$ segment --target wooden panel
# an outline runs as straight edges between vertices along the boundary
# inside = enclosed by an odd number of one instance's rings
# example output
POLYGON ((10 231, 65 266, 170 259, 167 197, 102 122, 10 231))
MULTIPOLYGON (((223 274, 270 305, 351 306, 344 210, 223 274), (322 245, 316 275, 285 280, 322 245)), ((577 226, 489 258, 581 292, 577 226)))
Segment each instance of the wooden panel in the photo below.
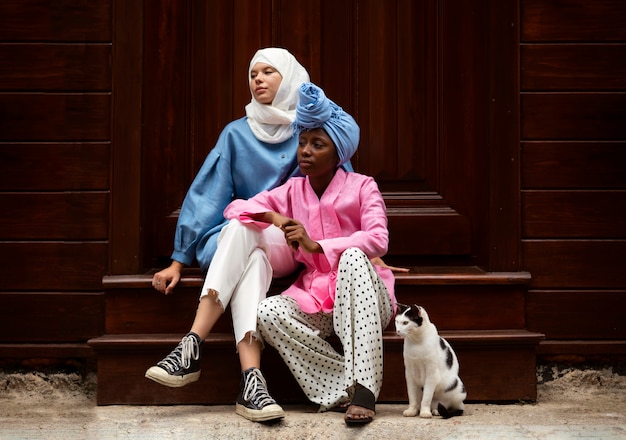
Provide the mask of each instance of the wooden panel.
POLYGON ((111 37, 111 0, 98 1, 86 0, 56 0, 52 2, 39 0, 3 0, 0 4, 0 40, 22 41, 108 41, 111 37))
POLYGON ((626 45, 622 44, 601 45, 595 44, 582 44, 564 45, 542 44, 540 45, 525 45, 521 47, 521 86, 523 90, 619 90, 626 90, 626 45))
POLYGON ((585 40, 622 41, 626 40, 626 3, 620 0, 568 0, 568 2, 539 0, 523 0, 521 12, 522 22, 522 41, 578 41, 585 40))
MULTIPOLYGON (((451 285, 414 285, 396 284, 396 295, 398 302, 411 304, 416 302, 426 308, 432 321, 437 325, 440 330, 480 330, 515 329, 525 329, 525 298, 526 286, 502 285, 469 285, 465 284, 451 285)), ((393 324, 388 329, 393 330, 393 324)))
POLYGON ((525 238, 585 238, 589 237, 598 238, 626 238, 626 191, 527 191, 522 194, 523 228, 523 234, 525 238))
MULTIPOLYGON (((190 3, 173 0, 151 1, 150 6, 144 9, 145 21, 143 59, 143 85, 146 92, 142 97, 142 122, 147 128, 142 135, 142 142, 147 153, 141 154, 138 150, 135 157, 141 170, 142 186, 152 189, 142 193, 140 198, 144 211, 142 225, 147 237, 145 252, 147 256, 154 256, 154 238, 159 225, 171 212, 179 208, 194 174, 190 169, 193 154, 191 124, 200 121, 192 121, 190 81, 189 75, 191 63, 189 33, 191 16, 190 3), (162 89, 162 84, 169 84, 168 88, 162 89)), ((210 95, 202 95, 209 105, 221 104, 210 95)), ((202 60, 212 65, 219 64, 224 60, 202 60)), ((241 86, 247 74, 247 70, 241 73, 241 86)), ((214 139, 207 141, 212 147, 217 139, 217 134, 214 139)), ((228 83, 217 82, 222 87, 228 88, 228 83)), ((212 119, 212 114, 202 114, 207 119, 212 119)), ((124 211, 119 211, 120 218, 126 215, 124 211)), ((125 191, 122 186, 117 191, 125 191)), ((121 68, 119 75, 124 74, 121 68)))
POLYGON ((626 240, 526 240, 522 243, 523 249, 524 269, 532 274, 531 288, 537 289, 548 288, 562 289, 573 288, 587 289, 596 288, 604 288, 608 289, 623 288, 624 284, 624 263, 626 259, 626 240))
POLYGON ((626 291, 622 290, 603 291, 583 290, 570 291, 560 290, 556 291, 532 290, 528 292, 527 309, 528 328, 533 331, 544 333, 548 339, 626 339, 626 321, 623 316, 626 308, 626 291))
POLYGON ((490 2, 490 35, 498 37, 489 38, 490 58, 489 74, 492 79, 489 86, 488 96, 490 117, 488 124, 489 128, 489 183, 482 181, 483 186, 480 190, 489 194, 489 199, 480 210, 488 211, 488 217, 477 219, 479 234, 475 234, 476 254, 486 256, 481 263, 491 271, 518 271, 520 267, 520 176, 520 133, 519 129, 520 111, 519 78, 520 74, 519 51, 519 0, 500 2, 490 2))
POLYGON ((465 255, 470 253, 471 243, 470 225, 467 218, 456 213, 443 211, 438 212, 434 211, 421 213, 411 211, 404 213, 400 210, 389 210, 388 215, 389 228, 390 234, 389 255, 465 255), (437 231, 436 235, 433 231, 437 231))
MULTIPOLYGON (((110 242, 108 268, 109 273, 134 273, 140 270, 140 240, 139 236, 141 232, 140 215, 141 192, 160 192, 159 188, 142 187, 140 176, 141 172, 142 132, 142 105, 143 79, 142 75, 143 25, 143 1, 139 0, 131 1, 115 0, 113 21, 114 31, 112 71, 112 104, 111 127, 112 157, 111 167, 112 173, 111 183, 110 242)), ((157 145, 147 145, 146 150, 154 149, 157 145)))
MULTIPOLYGON (((308 68, 312 81, 322 86, 335 101, 343 103, 345 109, 353 114, 357 120, 357 88, 355 82, 358 58, 356 54, 356 26, 354 19, 357 13, 357 1, 353 0, 338 2, 334 0, 322 0, 319 16, 316 20, 323 24, 318 31, 319 46, 312 54, 318 59, 302 60, 308 68), (341 38, 337 38, 337 33, 328 30, 342 29, 341 38), (323 12, 333 10, 332 14, 323 12)), ((358 150, 353 165, 359 170, 358 150)), ((292 26, 288 26, 283 34, 288 35, 292 26)))
MULTIPOLYGON (((394 180, 398 163, 400 158, 398 132, 396 125, 398 114, 397 86, 398 82, 396 71, 398 61, 397 50, 397 35, 398 31, 397 2, 382 3, 378 1, 370 0, 364 2, 357 10, 358 20, 361 24, 358 28, 357 52, 359 56, 358 77, 358 106, 356 110, 360 125, 365 128, 361 133, 357 163, 359 172, 374 176, 383 192, 391 190, 385 184, 394 180)), ((416 190, 415 184, 407 184, 406 191, 416 190)), ((411 176, 417 180, 423 176, 411 176)))
POLYGON ((54 141, 77 140, 109 140, 110 122, 110 95, 105 93, 83 94, 23 94, 8 93, 0 95, 0 112, 3 116, 0 120, 0 139, 14 141, 54 141))
MULTIPOLYGON (((271 45, 286 48, 295 55, 301 64, 306 67, 313 82, 323 87, 319 80, 321 76, 320 53, 322 34, 329 29, 322 25, 325 19, 322 8, 322 0, 274 0, 271 5, 272 39, 271 45)), ((351 37, 346 29, 344 41, 349 42, 351 37)), ((247 8, 249 14, 254 12, 255 6, 247 8)), ((345 102, 346 110, 351 111, 350 106, 345 102)), ((348 22, 343 26, 351 26, 348 22)), ((334 15, 334 5, 332 14, 326 15, 334 15)), ((339 11, 343 7, 339 6, 339 11)))
POLYGON ((0 292, 0 322, 2 326, 0 337, 0 342, 71 342, 86 341, 91 338, 101 335, 103 331, 104 297, 103 293, 62 293, 54 292, 48 293, 0 292))
POLYGON ((546 140, 550 139, 609 140, 626 138, 626 93, 598 93, 592 94, 582 93, 572 94, 542 93, 532 94, 524 93, 521 98, 521 121, 522 139, 539 139, 546 140))
POLYGON ((609 189, 626 188, 626 174, 624 166, 626 162, 626 142, 522 142, 522 187, 526 189, 541 188, 572 188, 591 189, 604 188, 609 189))
MULTIPOLYGON (((186 333, 193 322, 198 303, 201 287, 177 288, 175 295, 164 295, 151 288, 144 289, 119 289, 107 291, 106 302, 105 334, 162 333, 186 333)), ((232 334, 232 323, 230 309, 220 317, 213 329, 214 333, 232 334)))
POLYGON ((111 86, 110 72, 111 64, 111 46, 107 44, 43 44, 0 44, 0 82, 3 90, 53 90, 80 91, 84 90, 97 91, 110 90, 111 86))
POLYGON ((76 291, 89 290, 101 290, 106 258, 106 242, 32 242, 0 242, 0 254, 11 257, 5 259, 2 269, 4 274, 12 274, 3 278, 3 289, 10 290, 72 290, 76 291))
POLYGON ((0 191, 73 190, 108 190, 110 170, 110 142, 102 143, 78 143, 66 144, 48 143, 34 144, 0 143, 0 161, 3 165, 0 175, 0 191))
POLYGON ((108 193, 104 192, 83 193, 69 192, 62 193, 0 193, 0 206, 3 206, 3 214, 0 218, 0 240, 18 240, 22 239, 35 240, 103 240, 108 237, 108 193))
MULTIPOLYGON (((441 14, 438 61, 439 100, 438 119, 438 144, 431 154, 437 154, 440 173, 438 177, 438 192, 452 209, 468 218, 471 226, 472 254, 481 265, 488 264, 485 246, 488 242, 489 171, 489 129, 493 124, 489 99, 485 99, 496 81, 502 81, 502 78, 493 78, 493 83, 489 83, 492 64, 489 51, 491 17, 488 2, 476 1, 440 2, 441 14)), ((513 192, 509 197, 517 197, 513 192)))

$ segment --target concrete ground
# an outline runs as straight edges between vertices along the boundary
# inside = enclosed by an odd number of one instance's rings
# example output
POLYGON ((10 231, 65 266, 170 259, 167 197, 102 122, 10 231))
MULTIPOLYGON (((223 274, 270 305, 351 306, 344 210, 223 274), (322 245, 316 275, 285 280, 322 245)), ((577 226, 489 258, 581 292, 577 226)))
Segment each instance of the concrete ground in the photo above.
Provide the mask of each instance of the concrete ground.
POLYGON ((233 406, 95 406, 95 377, 85 379, 73 374, 48 375, 37 373, 0 373, 0 439, 273 439, 428 439, 626 439, 626 377, 610 369, 554 369, 538 375, 538 401, 534 403, 496 404, 472 403, 467 405, 463 416, 445 420, 439 417, 428 419, 402 417, 406 404, 378 404, 376 418, 371 424, 358 428, 346 427, 340 413, 317 413, 314 406, 285 406, 287 414, 283 421, 269 425, 250 422, 235 414, 233 406))

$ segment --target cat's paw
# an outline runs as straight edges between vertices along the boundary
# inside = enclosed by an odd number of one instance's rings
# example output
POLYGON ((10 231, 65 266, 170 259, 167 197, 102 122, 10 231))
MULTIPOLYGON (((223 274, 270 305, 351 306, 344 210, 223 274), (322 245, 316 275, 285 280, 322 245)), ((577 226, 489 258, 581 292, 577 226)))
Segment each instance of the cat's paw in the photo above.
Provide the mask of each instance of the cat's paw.
POLYGON ((409 408, 403 411, 403 416, 408 417, 412 417, 416 416, 418 412, 416 408, 409 407, 409 408))
POLYGON ((432 418, 432 414, 430 410, 420 410, 419 417, 422 418, 432 418))

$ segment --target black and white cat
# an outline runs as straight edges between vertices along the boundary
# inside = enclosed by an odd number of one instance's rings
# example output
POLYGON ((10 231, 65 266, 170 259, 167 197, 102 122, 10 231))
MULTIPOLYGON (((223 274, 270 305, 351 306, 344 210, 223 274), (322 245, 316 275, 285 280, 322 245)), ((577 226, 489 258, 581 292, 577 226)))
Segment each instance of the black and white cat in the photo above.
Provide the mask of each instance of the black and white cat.
POLYGON ((409 306, 398 304, 398 310, 395 320, 396 333, 404 339, 403 351, 409 406, 402 414, 408 417, 418 415, 424 418, 429 418, 433 415, 440 415, 445 418, 462 415, 466 396, 466 390, 459 376, 459 364, 455 353, 447 341, 439 336, 436 326, 431 322, 425 309, 417 305, 409 306))

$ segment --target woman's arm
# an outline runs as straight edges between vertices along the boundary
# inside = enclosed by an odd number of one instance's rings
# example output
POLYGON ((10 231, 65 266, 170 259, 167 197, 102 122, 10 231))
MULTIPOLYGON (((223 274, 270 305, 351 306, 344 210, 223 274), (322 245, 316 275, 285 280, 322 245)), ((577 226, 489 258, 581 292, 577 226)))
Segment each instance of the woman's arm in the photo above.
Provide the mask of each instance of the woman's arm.
POLYGON ((286 240, 294 249, 300 248, 304 251, 310 253, 323 253, 322 247, 316 242, 311 239, 303 224, 296 220, 282 215, 276 212, 270 211, 261 213, 247 214, 251 219, 266 223, 270 223, 278 227, 284 232, 286 240))

